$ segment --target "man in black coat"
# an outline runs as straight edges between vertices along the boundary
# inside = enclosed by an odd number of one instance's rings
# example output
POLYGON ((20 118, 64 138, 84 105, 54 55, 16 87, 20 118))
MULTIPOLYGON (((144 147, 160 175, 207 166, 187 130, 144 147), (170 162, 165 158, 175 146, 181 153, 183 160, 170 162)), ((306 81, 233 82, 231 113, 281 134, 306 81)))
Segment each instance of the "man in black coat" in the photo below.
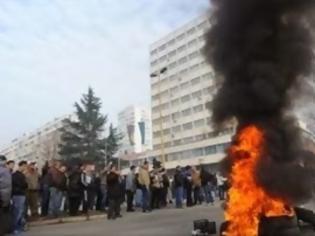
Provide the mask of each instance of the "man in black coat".
POLYGON ((107 176, 108 197, 109 203, 108 215, 108 219, 116 219, 116 217, 122 217, 120 213, 121 195, 120 175, 120 174, 116 169, 116 168, 113 164, 110 169, 110 171, 107 176))
POLYGON ((13 214, 14 234, 18 234, 24 230, 25 220, 24 216, 26 199, 26 191, 28 186, 27 183, 26 178, 24 174, 25 171, 27 166, 27 162, 25 161, 20 161, 18 165, 18 169, 12 176, 12 196, 13 210, 13 214))

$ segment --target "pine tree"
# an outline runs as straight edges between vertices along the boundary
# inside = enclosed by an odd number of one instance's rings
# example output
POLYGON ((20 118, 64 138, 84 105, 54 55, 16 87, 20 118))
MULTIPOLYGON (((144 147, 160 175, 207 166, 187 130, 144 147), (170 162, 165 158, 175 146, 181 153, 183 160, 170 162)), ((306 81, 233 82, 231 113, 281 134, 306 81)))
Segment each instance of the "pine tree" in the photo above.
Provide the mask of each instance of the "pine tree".
POLYGON ((113 158, 114 154, 116 154, 120 146, 120 141, 122 140, 123 136, 121 133, 119 133, 117 128, 114 128, 112 124, 111 124, 109 128, 109 134, 107 138, 106 139, 106 158, 107 160, 105 161, 108 161, 113 158))
POLYGON ((67 119, 64 121, 64 125, 62 129, 60 149, 60 154, 65 160, 78 159, 78 158, 83 161, 90 161, 97 162, 104 161, 105 153, 105 144, 106 140, 103 135, 106 122, 107 122, 107 116, 101 115, 100 110, 102 104, 100 98, 96 97, 92 88, 89 88, 87 94, 83 94, 80 103, 75 103, 76 115, 76 120, 67 119))

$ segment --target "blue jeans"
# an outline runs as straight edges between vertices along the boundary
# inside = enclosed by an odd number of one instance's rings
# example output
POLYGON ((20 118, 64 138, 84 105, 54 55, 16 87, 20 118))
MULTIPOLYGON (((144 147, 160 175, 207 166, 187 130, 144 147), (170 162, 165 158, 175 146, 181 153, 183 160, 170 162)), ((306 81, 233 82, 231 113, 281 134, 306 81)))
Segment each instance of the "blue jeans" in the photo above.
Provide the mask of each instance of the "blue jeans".
POLYGON ((24 214, 25 210, 26 196, 14 196, 12 197, 13 207, 13 217, 14 231, 23 231, 24 225, 25 225, 25 221, 24 214))
POLYGON ((175 191, 176 207, 178 208, 182 208, 183 195, 184 195, 183 187, 177 187, 176 186, 175 191))
POLYGON ((142 190, 142 207, 143 211, 150 210, 149 204, 150 200, 150 193, 147 187, 143 187, 142 190))
POLYGON ((51 187, 50 189, 50 193, 49 210, 49 215, 53 217, 59 217, 61 213, 61 208, 63 196, 63 192, 57 189, 58 188, 51 187))
POLYGON ((212 186, 208 184, 208 185, 203 186, 202 189, 204 196, 205 199, 207 203, 213 203, 214 201, 212 193, 212 186))

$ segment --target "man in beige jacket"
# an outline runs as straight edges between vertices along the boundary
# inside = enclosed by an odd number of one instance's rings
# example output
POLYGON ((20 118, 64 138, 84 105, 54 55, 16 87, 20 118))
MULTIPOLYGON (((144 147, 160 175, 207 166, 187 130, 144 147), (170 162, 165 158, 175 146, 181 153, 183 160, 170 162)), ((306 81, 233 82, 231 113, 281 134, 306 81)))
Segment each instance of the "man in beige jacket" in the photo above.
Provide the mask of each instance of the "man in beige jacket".
POLYGON ((26 175, 25 173, 27 184, 28 184, 27 197, 27 204, 31 212, 31 216, 34 217, 38 217, 38 210, 39 206, 38 197, 39 191, 38 193, 39 187, 39 175, 36 167, 36 163, 35 162, 31 162, 33 163, 30 163, 26 171, 26 175))
POLYGON ((150 198, 150 181, 149 168, 149 164, 146 160, 143 165, 144 166, 141 166, 139 170, 139 174, 138 181, 141 187, 142 193, 142 206, 143 212, 150 212, 151 210, 149 206, 150 198))

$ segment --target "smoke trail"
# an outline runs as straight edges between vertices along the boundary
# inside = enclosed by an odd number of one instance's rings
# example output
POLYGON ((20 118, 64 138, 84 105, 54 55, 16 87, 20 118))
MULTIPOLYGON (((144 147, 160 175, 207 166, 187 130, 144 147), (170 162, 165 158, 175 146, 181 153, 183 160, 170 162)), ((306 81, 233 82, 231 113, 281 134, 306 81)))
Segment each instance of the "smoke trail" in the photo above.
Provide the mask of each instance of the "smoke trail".
MULTIPOLYGON (((235 117, 239 123, 239 129, 249 124, 256 124, 264 129, 266 138, 265 152, 256 174, 257 181, 271 195, 283 198, 292 203, 304 201, 312 195, 310 172, 303 167, 303 153, 299 129, 294 118, 287 113, 291 106, 291 94, 311 74, 313 67, 313 37, 311 28, 314 24, 314 9, 315 1, 311 0, 213 0, 214 6, 213 24, 207 35, 207 43, 205 47, 205 55, 219 76, 223 78, 223 82, 213 102, 213 122, 218 125, 235 117)), ((228 169, 232 164, 227 157, 223 164, 228 169)))

